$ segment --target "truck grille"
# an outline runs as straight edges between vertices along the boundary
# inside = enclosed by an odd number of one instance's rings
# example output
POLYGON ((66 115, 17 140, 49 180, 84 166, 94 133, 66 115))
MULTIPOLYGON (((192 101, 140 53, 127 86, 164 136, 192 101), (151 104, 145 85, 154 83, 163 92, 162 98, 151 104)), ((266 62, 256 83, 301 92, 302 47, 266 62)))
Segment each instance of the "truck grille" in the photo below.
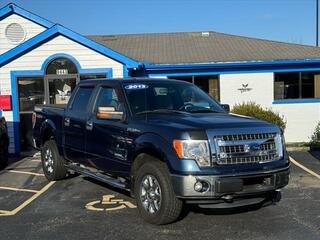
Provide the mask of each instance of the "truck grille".
POLYGON ((277 160, 279 159, 279 153, 281 149, 278 149, 282 146, 280 139, 276 133, 256 133, 254 134, 248 134, 228 135, 216 136, 214 140, 217 152, 216 153, 216 163, 222 165, 255 163, 259 163, 277 160))

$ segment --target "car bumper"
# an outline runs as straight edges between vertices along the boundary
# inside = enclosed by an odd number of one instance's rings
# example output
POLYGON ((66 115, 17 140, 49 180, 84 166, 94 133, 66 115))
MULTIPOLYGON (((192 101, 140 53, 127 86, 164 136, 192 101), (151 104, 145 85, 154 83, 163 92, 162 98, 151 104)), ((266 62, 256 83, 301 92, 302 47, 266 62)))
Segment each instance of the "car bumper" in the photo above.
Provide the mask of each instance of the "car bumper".
POLYGON ((173 187, 177 197, 186 200, 191 203, 214 203, 223 200, 224 202, 229 201, 231 202, 235 199, 247 199, 256 197, 263 198, 269 193, 282 188, 288 184, 289 180, 289 165, 288 167, 276 170, 235 175, 208 175, 204 176, 198 175, 199 176, 191 175, 186 176, 184 175, 171 175, 173 187), (201 182, 204 187, 202 191, 196 191, 195 186, 197 182, 201 182))

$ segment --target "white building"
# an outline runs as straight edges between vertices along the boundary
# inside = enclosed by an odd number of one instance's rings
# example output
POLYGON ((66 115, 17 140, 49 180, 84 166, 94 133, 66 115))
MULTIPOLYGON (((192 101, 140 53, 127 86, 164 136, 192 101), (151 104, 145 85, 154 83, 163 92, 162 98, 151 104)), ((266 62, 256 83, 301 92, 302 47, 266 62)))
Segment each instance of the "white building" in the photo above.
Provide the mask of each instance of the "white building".
POLYGON ((320 107, 320 49, 315 47, 249 38, 213 32, 206 32, 143 34, 92 36, 85 37, 62 26, 49 21, 12 4, 0 8, 0 108, 4 109, 3 113, 8 122, 10 137, 10 153, 17 154, 28 145, 31 133, 31 114, 35 104, 66 103, 72 90, 78 81, 89 78, 112 77, 147 76, 165 78, 175 78, 193 82, 221 102, 233 105, 237 103, 252 101, 280 112, 288 122, 285 134, 287 142, 295 142, 308 141, 319 119, 320 107))

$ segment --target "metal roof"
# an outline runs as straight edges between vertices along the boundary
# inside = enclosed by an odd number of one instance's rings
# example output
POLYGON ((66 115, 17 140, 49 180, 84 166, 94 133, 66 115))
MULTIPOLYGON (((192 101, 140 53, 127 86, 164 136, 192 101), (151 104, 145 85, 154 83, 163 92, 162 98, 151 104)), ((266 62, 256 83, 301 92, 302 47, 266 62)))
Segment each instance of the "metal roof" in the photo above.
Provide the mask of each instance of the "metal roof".
POLYGON ((204 63, 233 62, 267 61, 282 60, 293 60, 320 59, 320 48, 311 46, 266 40, 220 33, 219 32, 189 32, 167 33, 132 34, 118 35, 92 35, 87 37, 124 55, 130 58, 143 62, 148 62, 152 64, 181 64, 204 63))

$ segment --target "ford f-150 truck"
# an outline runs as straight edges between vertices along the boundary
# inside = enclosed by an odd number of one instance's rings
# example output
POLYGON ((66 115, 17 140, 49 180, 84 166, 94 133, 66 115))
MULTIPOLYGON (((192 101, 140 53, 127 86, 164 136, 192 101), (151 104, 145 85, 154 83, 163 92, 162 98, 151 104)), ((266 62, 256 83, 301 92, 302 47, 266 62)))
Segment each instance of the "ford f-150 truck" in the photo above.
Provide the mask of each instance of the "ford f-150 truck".
POLYGON ((56 180, 64 178, 70 172, 77 172, 105 182, 114 187, 126 189, 135 197, 140 214, 147 222, 155 224, 166 224, 177 220, 184 204, 195 204, 201 207, 214 208, 236 207, 280 200, 280 189, 288 184, 290 163, 285 149, 283 133, 279 127, 253 118, 228 113, 228 105, 221 105, 196 86, 190 83, 176 80, 135 78, 131 79, 105 79, 81 81, 74 90, 67 105, 50 105, 36 106, 33 118, 34 145, 41 150, 43 170, 48 180, 56 180))

